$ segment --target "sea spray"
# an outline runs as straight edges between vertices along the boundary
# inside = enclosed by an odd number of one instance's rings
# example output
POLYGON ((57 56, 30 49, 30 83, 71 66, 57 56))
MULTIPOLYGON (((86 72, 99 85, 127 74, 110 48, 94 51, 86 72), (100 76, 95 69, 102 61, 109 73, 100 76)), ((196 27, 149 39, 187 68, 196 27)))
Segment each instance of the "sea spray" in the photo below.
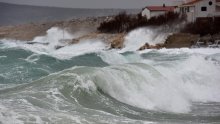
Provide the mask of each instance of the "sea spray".
POLYGON ((147 43, 150 45, 155 45, 159 43, 164 43, 167 37, 168 36, 172 33, 170 32, 166 32, 162 30, 159 28, 154 29, 149 27, 147 28, 140 28, 130 32, 125 38, 124 48, 120 51, 122 52, 131 51, 136 51, 141 47, 147 43))
MULTIPOLYGON (((86 32, 75 32, 74 34, 70 34, 69 32, 64 29, 56 28, 58 27, 53 27, 46 32, 48 33, 44 36, 39 36, 35 37, 32 41, 25 42, 27 41, 21 41, 2 39, 3 43, 7 47, 15 47, 29 50, 35 53, 40 54, 50 55, 51 56, 62 59, 69 59, 75 56, 82 55, 88 53, 94 52, 98 52, 102 50, 107 50, 107 49, 110 45, 99 39, 90 39, 82 40, 78 43, 73 44, 69 44, 69 42, 64 42, 65 40, 64 39, 72 40, 73 38, 77 38, 86 32)), ((142 46, 146 43, 151 44, 149 45, 154 45, 158 43, 164 43, 167 37, 167 36, 171 34, 169 31, 167 32, 162 28, 163 27, 154 29, 149 27, 150 28, 140 28, 133 31, 128 34, 125 38, 124 48, 118 51, 121 53, 129 51, 136 51, 142 46)))
MULTIPOLYGON (((153 60, 152 62, 146 61, 143 59, 136 62, 146 63, 151 64, 158 72, 159 77, 157 77, 152 81, 153 76, 148 74, 149 69, 143 68, 147 65, 131 69, 131 68, 127 70, 125 67, 133 67, 131 66, 118 66, 116 70, 112 69, 105 69, 101 71, 100 75, 105 74, 99 77, 102 83, 98 84, 103 87, 104 91, 108 93, 112 96, 120 101, 125 102, 129 104, 148 109, 156 109, 174 112, 178 112, 182 113, 189 112, 192 102, 219 102, 220 98, 218 95, 220 86, 219 82, 220 78, 217 76, 220 72, 220 67, 215 63, 216 59, 212 61, 207 60, 205 56, 197 54, 189 55, 192 54, 185 50, 186 53, 178 53, 183 55, 187 53, 189 54, 181 59, 177 56, 173 59, 167 59, 170 61, 161 61, 163 62, 153 60), (153 83, 153 87, 151 89, 151 84, 147 84, 150 82, 153 83), (149 98, 151 100, 144 101, 148 99, 149 98), (154 89, 155 91, 149 92, 154 89), (134 71, 138 69, 138 72, 134 71), (133 99, 130 102, 129 99, 133 99), (104 84, 107 83, 108 85, 104 84), (121 88, 118 90, 116 89, 121 88), (169 66, 166 65, 169 64, 169 66)), ((111 60, 104 59, 105 62, 111 63, 111 60)), ((215 54, 214 58, 219 58, 215 54)), ((171 54, 168 50, 167 55, 171 54)), ((177 53, 171 53, 176 55, 177 53)), ((125 61, 128 63, 130 61, 125 61)), ((199 53, 201 51, 197 51, 199 53)))
POLYGON ((31 41, 26 42, 24 41, 18 41, 6 39, 3 39, 1 40, 5 47, 12 48, 19 48, 28 50, 38 54, 43 54, 55 57, 61 59, 69 59, 75 56, 81 55, 93 52, 96 52, 107 49, 108 47, 109 46, 102 41, 98 39, 94 39, 82 40, 78 43, 74 44, 69 44, 69 42, 64 42, 62 41, 64 37, 62 36, 64 35, 66 40, 67 39, 71 40, 74 38, 76 38, 82 34, 76 32, 76 34, 71 34, 66 31, 56 27, 53 27, 46 32, 48 33, 44 36, 40 36, 36 37, 31 41))
MULTIPOLYGON (((204 49, 190 49, 186 48, 180 49, 168 49, 135 51, 138 49, 126 46, 121 50, 106 50, 106 44, 97 39, 91 39, 71 45, 67 45, 61 42, 57 43, 62 37, 57 39, 49 38, 48 34, 37 39, 34 44, 27 44, 21 41, 1 40, 0 49, 0 110, 0 123, 38 123, 136 123, 180 123, 220 123, 220 85, 219 81, 220 65, 219 67, 220 50, 208 48, 204 49), (60 49, 53 48, 58 45, 64 45, 60 49)), ((53 29, 53 32, 62 33, 59 31, 53 29)), ((76 37, 73 33, 71 37, 76 37)))

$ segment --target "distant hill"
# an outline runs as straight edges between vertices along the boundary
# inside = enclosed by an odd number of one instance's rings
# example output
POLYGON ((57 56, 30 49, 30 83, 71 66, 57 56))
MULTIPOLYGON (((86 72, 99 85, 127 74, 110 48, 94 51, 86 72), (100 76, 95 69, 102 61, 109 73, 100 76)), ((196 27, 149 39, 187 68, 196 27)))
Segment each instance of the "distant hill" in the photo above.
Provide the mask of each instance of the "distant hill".
MULTIPOLYGON (((0 2, 0 26, 7 25, 14 25, 27 23, 36 22, 54 21, 63 20, 68 20, 74 18, 93 17, 102 16, 113 15, 125 10, 121 9, 77 9, 67 8, 47 7, 34 6, 24 5, 20 5, 4 3, 0 2)), ((129 13, 135 13, 139 12, 139 10, 126 10, 129 13)))

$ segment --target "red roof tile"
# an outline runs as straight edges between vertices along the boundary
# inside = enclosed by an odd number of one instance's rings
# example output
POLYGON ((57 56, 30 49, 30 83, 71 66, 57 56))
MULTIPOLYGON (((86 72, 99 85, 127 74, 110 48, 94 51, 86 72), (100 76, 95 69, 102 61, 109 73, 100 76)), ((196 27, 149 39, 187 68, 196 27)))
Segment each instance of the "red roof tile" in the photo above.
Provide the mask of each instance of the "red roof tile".
POLYGON ((192 5, 198 2, 203 1, 201 0, 193 0, 193 1, 183 4, 184 5, 192 5))
POLYGON ((151 11, 174 11, 175 7, 171 6, 167 6, 163 7, 164 6, 147 6, 146 8, 151 11))

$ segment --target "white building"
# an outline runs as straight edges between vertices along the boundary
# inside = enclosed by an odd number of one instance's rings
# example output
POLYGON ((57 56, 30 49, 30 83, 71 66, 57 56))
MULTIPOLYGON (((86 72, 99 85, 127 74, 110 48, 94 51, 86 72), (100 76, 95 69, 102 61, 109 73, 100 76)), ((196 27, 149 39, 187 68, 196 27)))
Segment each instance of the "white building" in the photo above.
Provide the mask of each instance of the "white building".
POLYGON ((193 0, 193 1, 180 5, 179 8, 180 13, 185 13, 187 16, 187 21, 190 22, 194 22, 197 18, 210 17, 219 16, 220 14, 218 11, 220 10, 219 1, 220 0, 193 0))
POLYGON ((220 11, 220 0, 216 0, 216 12, 219 13, 220 11))
POLYGON ((147 17, 149 19, 152 17, 162 15, 166 13, 167 12, 174 11, 175 7, 173 6, 165 6, 165 4, 162 6, 148 6, 144 8, 143 8, 142 12, 142 16, 147 17))

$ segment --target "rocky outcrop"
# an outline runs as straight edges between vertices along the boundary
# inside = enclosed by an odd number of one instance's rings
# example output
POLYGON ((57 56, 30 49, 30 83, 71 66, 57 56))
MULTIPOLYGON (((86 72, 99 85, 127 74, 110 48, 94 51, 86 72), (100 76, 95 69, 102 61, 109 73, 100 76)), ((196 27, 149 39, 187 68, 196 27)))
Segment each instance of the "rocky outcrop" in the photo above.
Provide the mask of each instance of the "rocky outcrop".
POLYGON ((145 45, 139 48, 139 50, 152 49, 159 49, 164 47, 164 44, 163 43, 154 45, 149 45, 147 42, 145 45))
POLYGON ((186 33, 178 33, 168 36, 167 40, 165 41, 164 46, 166 48, 177 48, 188 47, 188 48, 192 46, 194 43, 195 42, 199 39, 199 35, 195 35, 186 33))
MULTIPOLYGON (((82 31, 86 31, 86 33, 81 34, 83 35, 78 35, 78 37, 73 39, 62 39, 62 43, 63 42, 70 44, 74 44, 84 40, 88 40, 95 39, 100 40, 110 45, 110 48, 115 49, 119 49, 123 48, 124 42, 125 33, 117 33, 113 34, 109 33, 101 33, 96 30, 100 23, 104 20, 109 19, 109 20, 112 18, 104 17, 100 17, 96 18, 76 19, 73 20, 56 22, 52 22, 35 24, 27 24, 23 25, 11 26, 0 27, 0 39, 3 38, 7 38, 24 41, 29 41, 33 40, 34 37, 39 36, 45 35, 47 30, 51 28, 52 27, 57 27, 64 28, 69 32, 74 34, 76 32, 82 31)), ((172 35, 171 35, 167 38, 165 43, 163 44, 149 45, 147 42, 145 45, 141 46, 139 50, 150 49, 171 48, 175 48, 190 47, 195 44, 198 40, 210 41, 219 40, 220 38, 220 34, 210 35, 209 35, 202 37, 198 36, 200 35, 196 35, 185 33, 177 33, 172 35)), ((58 49, 64 47, 62 46, 57 46, 56 48, 58 49)))
POLYGON ((72 39, 72 42, 71 40, 70 44, 74 44, 79 42, 82 41, 94 39, 100 40, 108 44, 110 44, 110 48, 115 49, 119 49, 123 47, 124 39, 125 34, 123 33, 116 34, 112 34, 100 33, 96 32, 94 33, 90 33, 77 38, 72 39))
POLYGON ((71 33, 74 33, 83 30, 83 31, 92 32, 96 31, 96 29, 102 21, 106 19, 108 17, 94 17, 94 18, 76 19, 71 20, 67 21, 51 22, 42 23, 38 23, 32 24, 34 23, 28 24, 19 25, 13 26, 4 26, 0 27, 0 38, 5 38, 18 40, 25 41, 29 41, 33 40, 36 36, 42 36, 46 34, 46 31, 52 27, 57 27, 64 28, 71 33))
POLYGON ((168 36, 167 41, 166 39, 165 43, 162 43, 154 45, 149 45, 147 42, 144 46, 140 47, 139 51, 140 50, 149 49, 154 49, 169 48, 177 48, 188 47, 188 48, 192 46, 199 38, 199 35, 196 35, 184 33, 178 33, 168 36))
POLYGON ((220 31, 219 33, 212 35, 212 39, 215 40, 220 40, 220 31))
POLYGON ((110 41, 111 45, 111 48, 117 49, 121 49, 123 46, 124 42, 124 38, 125 34, 121 33, 122 34, 119 34, 109 40, 112 40, 110 41))
POLYGON ((27 24, 23 25, 11 26, 0 27, 0 38, 6 38, 25 41, 33 40, 34 37, 38 36, 45 35, 47 30, 55 25, 55 23, 45 23, 41 24, 27 24))

